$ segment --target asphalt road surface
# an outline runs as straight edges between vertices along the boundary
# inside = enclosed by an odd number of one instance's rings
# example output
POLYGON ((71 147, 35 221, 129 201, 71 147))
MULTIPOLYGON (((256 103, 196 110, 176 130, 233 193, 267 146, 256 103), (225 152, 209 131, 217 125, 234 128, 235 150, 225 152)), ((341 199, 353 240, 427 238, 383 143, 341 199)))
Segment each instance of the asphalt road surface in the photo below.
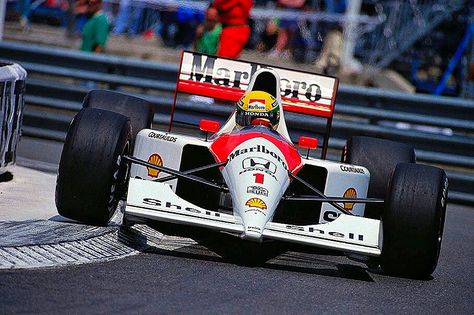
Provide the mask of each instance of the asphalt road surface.
POLYGON ((441 255, 437 269, 430 280, 414 280, 391 277, 334 253, 309 250, 303 253, 291 251, 284 252, 263 265, 249 267, 237 263, 231 258, 222 258, 223 254, 239 250, 234 242, 223 236, 194 233, 192 237, 195 241, 181 243, 172 247, 149 246, 134 255, 106 262, 47 268, 0 270, 0 314, 32 313, 37 314, 74 313, 166 313, 216 313, 220 314, 233 313, 285 314, 305 313, 399 313, 474 314, 474 232, 474 208, 449 204, 441 255))

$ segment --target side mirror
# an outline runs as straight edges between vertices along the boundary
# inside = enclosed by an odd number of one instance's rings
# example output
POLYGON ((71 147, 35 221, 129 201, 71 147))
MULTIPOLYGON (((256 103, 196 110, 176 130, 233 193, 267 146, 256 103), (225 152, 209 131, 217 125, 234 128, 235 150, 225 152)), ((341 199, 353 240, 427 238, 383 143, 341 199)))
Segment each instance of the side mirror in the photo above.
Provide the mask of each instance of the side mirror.
POLYGON ((200 121, 199 126, 200 130, 205 131, 206 133, 206 140, 207 142, 209 132, 214 133, 218 132, 220 128, 220 123, 217 121, 203 119, 201 120, 200 121))
POLYGON ((300 136, 298 143, 298 145, 299 147, 307 149, 307 154, 306 159, 307 157, 308 159, 310 150, 315 149, 317 148, 318 140, 317 138, 308 137, 304 136, 300 136))

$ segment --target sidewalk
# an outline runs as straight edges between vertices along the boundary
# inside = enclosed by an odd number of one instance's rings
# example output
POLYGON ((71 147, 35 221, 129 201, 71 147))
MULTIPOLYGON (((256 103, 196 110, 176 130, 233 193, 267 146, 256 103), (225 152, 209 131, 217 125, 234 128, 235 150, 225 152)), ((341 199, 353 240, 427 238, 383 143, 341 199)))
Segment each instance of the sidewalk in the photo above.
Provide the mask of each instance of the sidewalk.
POLYGON ((55 191, 56 175, 43 172, 23 167, 17 165, 12 167, 9 174, 5 174, 0 182, 0 221, 19 221, 37 219, 48 219, 57 215, 55 203, 55 191))

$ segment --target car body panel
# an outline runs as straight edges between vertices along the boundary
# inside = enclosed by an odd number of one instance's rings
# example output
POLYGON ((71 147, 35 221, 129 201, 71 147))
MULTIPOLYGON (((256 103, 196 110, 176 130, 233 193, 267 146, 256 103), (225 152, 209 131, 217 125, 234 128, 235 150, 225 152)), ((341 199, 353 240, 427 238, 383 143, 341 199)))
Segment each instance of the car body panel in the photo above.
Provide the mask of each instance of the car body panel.
MULTIPOLYGON (((242 236, 246 230, 240 217, 204 209, 186 201, 175 194, 171 189, 169 184, 147 181, 147 180, 131 178, 129 186, 127 203, 124 214, 130 217, 137 217, 173 223, 197 226, 236 234, 242 236)), ((268 222, 262 232, 263 238, 297 243, 301 244, 335 249, 353 253, 375 256, 379 256, 381 252, 381 221, 355 216, 350 216, 342 214, 335 220, 328 223, 303 226, 268 222)))

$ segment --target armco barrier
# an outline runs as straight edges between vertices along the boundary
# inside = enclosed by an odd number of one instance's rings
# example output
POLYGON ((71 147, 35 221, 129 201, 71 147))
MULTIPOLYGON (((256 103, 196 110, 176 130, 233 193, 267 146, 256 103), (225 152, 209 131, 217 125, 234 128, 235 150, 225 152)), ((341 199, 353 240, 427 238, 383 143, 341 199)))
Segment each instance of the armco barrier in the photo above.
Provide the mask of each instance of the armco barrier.
MULTIPOLYGON (((472 101, 443 97, 434 97, 423 95, 410 95, 369 88, 341 85, 337 98, 335 116, 330 142, 330 158, 337 159, 346 139, 352 135, 367 135, 402 141, 415 146, 419 162, 443 166, 447 170, 451 188, 450 199, 461 202, 474 203, 474 105, 472 101)), ((155 126, 164 126, 170 112, 177 71, 177 65, 162 64, 112 56, 89 54, 63 49, 3 42, 0 46, 0 54, 22 64, 29 72, 26 100, 27 106, 25 114, 24 131, 27 135, 63 141, 70 120, 81 107, 81 102, 88 90, 91 82, 98 88, 109 88, 131 93, 149 100, 155 105, 155 126)), ((210 118, 224 121, 232 109, 225 106, 213 106, 183 98, 178 98, 176 118, 182 125, 196 125, 200 118, 210 118)), ((295 141, 299 135, 317 133, 324 126, 318 120, 296 114, 287 114, 286 119, 295 141)))
POLYGON ((16 150, 20 135, 24 105, 24 97, 26 72, 20 65, 9 62, 4 62, 0 61, 0 174, 4 173, 8 167, 16 162, 16 150))

